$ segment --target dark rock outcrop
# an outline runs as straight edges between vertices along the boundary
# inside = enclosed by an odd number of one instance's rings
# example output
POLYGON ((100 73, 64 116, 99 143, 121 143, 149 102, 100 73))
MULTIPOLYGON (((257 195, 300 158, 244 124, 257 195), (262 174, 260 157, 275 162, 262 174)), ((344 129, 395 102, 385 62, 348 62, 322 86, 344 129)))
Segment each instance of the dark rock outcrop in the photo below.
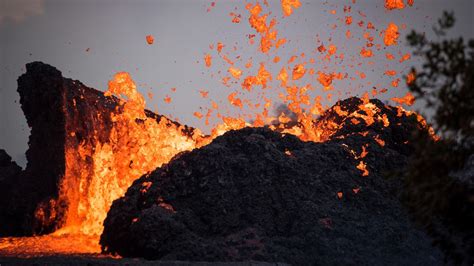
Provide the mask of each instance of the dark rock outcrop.
POLYGON ((0 232, 4 232, 8 234, 13 233, 11 229, 15 227, 16 219, 15 215, 8 206, 10 203, 10 199, 2 195, 9 195, 11 190, 12 190, 18 181, 18 177, 22 170, 11 158, 4 150, 0 149, 0 206, 3 206, 0 209, 0 216, 1 220, 0 225, 0 232))
POLYGON ((5 150, 1 149, 0 150, 0 182, 4 183, 5 182, 10 182, 10 180, 14 182, 15 182, 15 178, 21 171, 21 167, 16 164, 12 159, 6 152, 5 150))
MULTIPOLYGON (((377 121, 370 126, 359 124, 361 134, 356 130, 346 131, 345 125, 328 141, 322 143, 304 142, 291 135, 286 135, 264 128, 249 128, 225 133, 206 146, 177 156, 168 164, 135 181, 124 197, 114 201, 105 221, 101 244, 105 253, 117 253, 126 257, 144 257, 148 259, 210 261, 231 261, 254 260, 292 263, 296 265, 320 265, 351 264, 380 265, 440 265, 440 253, 431 247, 429 239, 412 225, 400 203, 397 194, 401 186, 399 181, 384 179, 383 173, 403 166, 407 159, 409 130, 418 126, 415 121, 396 115, 396 111, 378 101, 371 101, 385 111, 392 124, 388 127, 381 126, 382 121, 377 121), (358 155, 365 144, 369 154, 364 158, 371 173, 367 176, 361 176, 354 154, 358 155), (383 132, 386 143, 383 147, 374 140, 374 136, 380 136, 383 132)), ((350 104, 360 105, 360 99, 351 98, 341 108, 348 111, 350 104)), ((330 118, 331 109, 320 119, 339 119, 338 115, 330 118)))

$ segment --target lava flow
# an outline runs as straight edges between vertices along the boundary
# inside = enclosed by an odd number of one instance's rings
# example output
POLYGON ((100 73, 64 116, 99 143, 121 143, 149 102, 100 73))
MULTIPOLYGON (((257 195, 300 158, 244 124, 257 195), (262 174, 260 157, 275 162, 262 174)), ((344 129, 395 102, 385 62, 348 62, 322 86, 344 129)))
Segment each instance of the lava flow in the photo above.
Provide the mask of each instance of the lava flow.
MULTIPOLYGON (((220 114, 216 103, 210 100, 211 106, 206 115, 196 112, 195 117, 209 119, 213 113, 221 122, 206 136, 196 129, 190 130, 166 118, 147 114, 145 99, 137 90, 134 82, 128 73, 122 72, 115 75, 104 95, 117 103, 109 118, 110 124, 105 138, 100 130, 105 125, 97 125, 92 136, 79 138, 75 128, 79 125, 66 123, 65 158, 65 173, 61 183, 58 199, 36 210, 38 220, 47 221, 58 218, 48 208, 65 203, 67 208, 55 231, 50 235, 27 238, 5 238, 0 241, 1 254, 100 253, 98 240, 103 228, 102 224, 113 201, 123 195, 134 180, 168 162, 178 153, 201 147, 229 130, 252 126, 256 127, 267 126, 279 132, 296 135, 303 141, 323 142, 327 140, 345 123, 357 124, 363 122, 369 126, 376 122, 389 127, 390 122, 380 109, 369 101, 369 92, 365 93, 356 109, 351 111, 343 110, 336 105, 330 110, 338 115, 331 119, 317 120, 327 109, 321 102, 323 98, 319 96, 312 99, 309 94, 317 87, 309 83, 304 85, 297 84, 305 78, 311 78, 322 86, 322 93, 327 93, 326 99, 330 99, 337 80, 363 78, 365 74, 356 70, 358 77, 350 77, 346 69, 357 67, 355 62, 346 63, 336 72, 334 66, 329 66, 331 61, 343 62, 345 57, 330 40, 324 45, 321 41, 311 54, 300 53, 292 57, 273 74, 268 64, 281 64, 283 56, 275 54, 289 41, 285 38, 279 38, 276 18, 266 21, 272 15, 263 11, 269 4, 264 0, 264 7, 258 3, 246 5, 249 15, 248 22, 260 39, 258 51, 266 55, 275 53, 268 62, 260 62, 254 74, 250 73, 253 65, 251 57, 245 61, 245 66, 239 67, 235 61, 243 58, 239 56, 231 56, 222 43, 218 42, 215 57, 206 54, 204 60, 206 68, 210 68, 214 61, 221 59, 227 64, 224 71, 219 71, 224 85, 238 84, 240 88, 228 95, 229 106, 242 110, 246 107, 250 110, 253 123, 248 123, 245 115, 232 117, 220 114), (265 97, 271 89, 280 88, 278 96, 296 118, 290 118, 288 113, 283 112, 272 118, 268 111, 272 106, 271 97, 265 97), (262 102, 252 103, 244 98, 244 93, 258 94, 262 102), (326 67, 319 69, 315 65, 317 59, 326 67), (259 86, 262 92, 254 93, 259 86)), ((366 26, 363 36, 368 45, 362 48, 359 59, 364 60, 374 56, 374 49, 382 50, 383 45, 394 46, 399 35, 397 25, 390 23, 377 41, 373 35, 375 28, 370 21, 358 23, 366 26)), ((285 17, 292 15, 302 4, 297 0, 281 0, 281 7, 285 17)), ((364 159, 366 154, 365 147, 360 147, 365 151, 360 154, 352 153, 359 164, 353 166, 360 171, 361 176, 369 176, 370 172, 364 159)), ((392 98, 395 103, 413 105, 414 99, 410 93, 401 98, 392 98)), ((344 6, 344 26, 352 25, 351 6, 344 6)), ((403 8, 403 1, 386 0, 387 10, 403 8)), ((240 23, 241 14, 233 14, 232 23, 240 23)), ((398 114, 407 116, 413 113, 398 107, 398 114)), ((388 90, 384 89, 375 89, 370 92, 373 96, 388 90)), ((256 34, 249 35, 249 45, 253 45, 256 34)), ((383 140, 375 136, 376 141, 383 147, 383 140)), ((344 34, 350 38, 351 33, 348 29, 344 34)), ((418 116, 420 122, 426 124, 422 117, 418 116)), ((69 108, 75 109, 75 100, 69 108)), ((97 122, 105 118, 98 115, 97 122)), ((149 45, 154 42, 147 37, 149 45)), ((415 78, 411 72, 410 82, 415 78)), ((207 91, 201 94, 207 97, 207 91)))
MULTIPOLYGON (((147 117, 145 113, 145 101, 143 96, 139 94, 133 81, 127 73, 117 73, 109 84, 109 90, 105 92, 106 96, 116 95, 121 100, 112 116, 113 125, 107 143, 82 143, 78 146, 66 145, 66 172, 60 196, 69 203, 65 224, 56 234, 71 232, 98 236, 102 231, 101 221, 103 221, 112 202, 123 194, 135 179, 169 161, 173 156, 182 151, 189 150, 201 146, 204 140, 199 134, 189 135, 183 134, 183 127, 171 123, 166 118, 162 118, 158 121, 147 117)), ((74 138, 74 132, 69 132, 69 137, 74 138)))

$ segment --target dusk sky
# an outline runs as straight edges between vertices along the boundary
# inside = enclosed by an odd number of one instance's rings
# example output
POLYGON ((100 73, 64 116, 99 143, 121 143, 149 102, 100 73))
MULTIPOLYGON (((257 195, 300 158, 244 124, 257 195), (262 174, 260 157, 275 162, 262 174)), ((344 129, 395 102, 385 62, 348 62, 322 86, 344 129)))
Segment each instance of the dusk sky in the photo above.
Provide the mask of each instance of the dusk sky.
MULTIPOLYGON (((59 69, 65 77, 81 81, 86 85, 103 91, 107 89, 107 83, 117 71, 128 71, 144 95, 153 94, 152 98, 146 97, 148 108, 178 120, 182 123, 202 129, 206 133, 219 120, 213 116, 211 125, 205 126, 204 121, 193 116, 194 111, 205 113, 212 100, 218 102, 223 114, 234 116, 242 112, 248 115, 248 110, 240 111, 227 103, 227 96, 233 91, 243 91, 237 81, 226 87, 220 80, 227 75, 228 64, 209 46, 221 42, 226 45, 223 50, 244 72, 243 76, 254 74, 258 70, 259 62, 264 62, 273 76, 271 87, 266 95, 273 100, 274 106, 278 105, 279 82, 275 79, 283 64, 273 64, 272 60, 277 54, 285 64, 292 55, 305 54, 316 59, 311 67, 315 69, 349 73, 349 77, 358 77, 360 72, 364 72, 366 77, 334 81, 333 97, 328 101, 315 77, 305 76, 298 85, 310 84, 316 88, 310 93, 312 97, 323 95, 325 105, 330 105, 339 99, 354 95, 361 95, 375 87, 389 89, 388 93, 376 97, 385 100, 402 96, 407 92, 405 82, 396 88, 391 87, 391 80, 404 77, 412 66, 419 65, 420 60, 415 57, 404 63, 399 63, 400 56, 413 51, 406 44, 405 35, 414 29, 431 35, 431 27, 445 10, 454 11, 457 22, 449 36, 462 36, 467 39, 474 37, 474 0, 414 0, 414 6, 400 10, 386 11, 382 0, 357 0, 354 5, 351 0, 318 1, 301 0, 302 6, 289 17, 283 17, 280 1, 269 0, 269 7, 264 7, 264 11, 277 19, 278 36, 289 40, 278 52, 265 55, 257 51, 259 38, 255 36, 255 45, 249 45, 248 34, 257 34, 248 22, 249 12, 244 8, 249 1, 215 0, 215 6, 211 6, 212 0, 163 0, 159 1, 105 0, 0 0, 0 148, 5 149, 20 164, 24 167, 29 130, 19 104, 16 80, 25 71, 24 64, 34 61, 42 61, 59 69), (406 23, 406 29, 400 29, 401 35, 397 46, 384 48, 369 59, 360 59, 359 53, 366 41, 362 36, 365 29, 356 25, 360 20, 373 23, 377 30, 373 35, 376 39, 375 43, 381 43, 379 34, 391 21, 399 26, 406 23), (321 44, 334 44, 345 57, 344 61, 322 62, 315 50, 321 44), (344 25, 343 5, 352 5, 353 25, 344 25), (203 57, 208 53, 212 55, 214 64, 209 68, 205 67, 203 57), (241 23, 232 23, 230 12, 241 14, 241 23), (391 77, 382 74, 389 69, 398 71, 397 77, 391 77), (145 35, 154 35, 155 41, 151 46, 146 43, 145 35), (393 53, 397 59, 391 61, 385 60, 385 52, 393 53), (247 69, 243 66, 251 56, 254 67, 247 69), (209 91, 209 98, 201 98, 199 90, 209 91), (349 41, 345 34, 349 28, 353 37, 349 41), (168 96, 172 98, 171 104, 162 100, 168 96)), ((252 100, 255 95, 242 93, 242 97, 252 100)), ((421 109, 422 105, 416 104, 410 109, 421 109)))

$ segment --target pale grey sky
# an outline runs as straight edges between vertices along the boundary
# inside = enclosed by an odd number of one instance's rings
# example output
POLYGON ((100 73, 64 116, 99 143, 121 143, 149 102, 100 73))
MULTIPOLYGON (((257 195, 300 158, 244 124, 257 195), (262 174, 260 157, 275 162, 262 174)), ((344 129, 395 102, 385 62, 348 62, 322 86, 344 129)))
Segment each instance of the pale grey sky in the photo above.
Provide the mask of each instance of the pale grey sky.
MULTIPOLYGON (((274 58, 257 53, 257 45, 249 46, 246 35, 256 33, 247 23, 248 13, 245 7, 246 1, 215 0, 216 4, 208 13, 212 0, 159 0, 155 1, 131 0, 0 0, 0 147, 5 149, 23 166, 29 131, 18 102, 16 79, 22 74, 26 63, 39 60, 52 65, 62 71, 64 76, 82 81, 86 85, 102 90, 106 90, 108 80, 118 71, 129 71, 143 93, 153 92, 154 98, 146 100, 150 109, 177 119, 181 122, 208 131, 209 127, 193 116, 193 112, 209 106, 209 99, 202 99, 197 90, 208 90, 210 98, 221 103, 221 109, 233 114, 237 111, 227 103, 227 96, 232 90, 222 85, 218 69, 225 74, 227 66, 208 45, 222 41, 226 46, 224 52, 234 59, 239 54, 243 60, 235 63, 242 69, 248 57, 253 57, 254 69, 258 68, 258 62, 274 58), (213 66, 209 69, 204 66, 203 57, 207 52, 214 56, 213 66), (230 11, 242 14, 242 23, 236 24, 231 22, 230 11), (144 38, 151 33, 155 38, 154 45, 147 45, 144 38), (171 104, 164 103, 163 99, 168 94, 173 100, 171 104), (234 44, 238 49, 235 53, 231 48, 234 44), (170 91, 175 86, 176 92, 170 91)), ((292 40, 277 54, 286 62, 291 55, 304 52, 309 56, 319 44, 317 38, 328 45, 330 36, 340 52, 346 53, 346 61, 342 64, 329 64, 316 61, 315 70, 326 68, 333 71, 348 72, 351 77, 356 69, 368 75, 366 79, 335 81, 334 85, 342 95, 335 94, 330 104, 348 93, 359 95, 375 86, 389 88, 392 79, 382 74, 386 69, 394 69, 400 72, 399 77, 406 73, 410 66, 418 63, 416 58, 405 64, 398 64, 399 53, 411 52, 406 46, 404 34, 415 28, 421 31, 431 32, 431 26, 445 9, 454 11, 457 19, 456 27, 451 32, 452 36, 474 37, 473 24, 474 0, 415 0, 414 7, 389 12, 384 9, 382 0, 359 0, 353 5, 351 0, 301 0, 302 7, 294 11, 294 15, 283 19, 279 0, 269 0, 270 9, 279 22, 277 26, 279 36, 292 40), (357 68, 341 70, 341 66, 351 64, 350 55, 358 55, 365 39, 347 41, 345 35, 347 28, 339 20, 344 17, 342 10, 344 5, 351 5, 354 24, 350 26, 353 36, 360 37, 363 33, 356 25, 362 18, 366 23, 370 21, 381 31, 390 21, 399 24, 406 23, 407 29, 401 31, 400 46, 388 48, 371 59, 376 64, 369 66, 365 63, 357 68), (385 51, 392 52, 397 58, 393 63, 383 59, 385 51), (366 14, 367 19, 357 14, 359 10, 366 14), (332 9, 337 10, 337 15, 329 14, 332 9), (332 29, 332 24, 337 24, 338 28, 332 29)), ((402 81, 401 86, 390 91, 383 99, 404 95, 406 90, 402 81)), ((268 66, 275 78, 282 65, 268 66)), ((308 83, 319 86, 314 79, 304 78, 300 85, 308 83)), ((266 95, 276 101, 279 90, 266 95)), ((316 96, 321 90, 315 90, 311 95, 316 96)), ((232 89, 239 89, 236 84, 232 89)))

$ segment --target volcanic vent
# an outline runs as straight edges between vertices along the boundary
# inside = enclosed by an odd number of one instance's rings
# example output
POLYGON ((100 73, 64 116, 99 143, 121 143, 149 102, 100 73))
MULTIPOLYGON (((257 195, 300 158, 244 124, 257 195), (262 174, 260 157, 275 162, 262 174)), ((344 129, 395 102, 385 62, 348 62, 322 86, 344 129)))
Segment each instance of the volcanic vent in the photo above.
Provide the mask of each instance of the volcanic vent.
POLYGON ((36 62, 27 65, 27 72, 18 79, 22 107, 31 130, 26 171, 22 171, 3 154, 2 167, 8 170, 2 178, 2 214, 2 235, 26 235, 54 233, 43 238, 37 238, 1 243, 5 250, 33 246, 41 253, 39 245, 48 247, 46 252, 99 252, 99 237, 103 229, 102 223, 107 215, 101 242, 104 251, 125 256, 142 256, 147 258, 201 260, 262 260, 307 263, 316 253, 329 263, 335 258, 340 261, 372 257, 376 264, 395 257, 422 261, 431 255, 438 256, 429 246, 427 239, 410 225, 394 193, 400 188, 397 182, 384 180, 382 173, 403 166, 411 150, 409 141, 411 132, 427 127, 422 118, 399 107, 388 106, 377 100, 350 98, 339 102, 321 115, 317 120, 293 122, 280 119, 279 123, 259 128, 242 128, 248 125, 231 119, 216 128, 210 136, 203 136, 198 130, 182 125, 144 109, 145 103, 128 74, 119 72, 109 84, 109 90, 104 93, 63 77, 56 68, 36 62), (79 246, 47 246, 52 243, 68 243, 74 241, 79 246), (380 243, 397 238, 397 244, 387 246, 380 243), (350 244, 358 241, 365 242, 356 249, 350 244), (335 256, 341 250, 345 250, 346 256, 335 256), (179 154, 197 148, 194 152, 179 154), (126 195, 120 198, 132 183, 126 195), (109 211, 110 204, 118 198, 109 211))

